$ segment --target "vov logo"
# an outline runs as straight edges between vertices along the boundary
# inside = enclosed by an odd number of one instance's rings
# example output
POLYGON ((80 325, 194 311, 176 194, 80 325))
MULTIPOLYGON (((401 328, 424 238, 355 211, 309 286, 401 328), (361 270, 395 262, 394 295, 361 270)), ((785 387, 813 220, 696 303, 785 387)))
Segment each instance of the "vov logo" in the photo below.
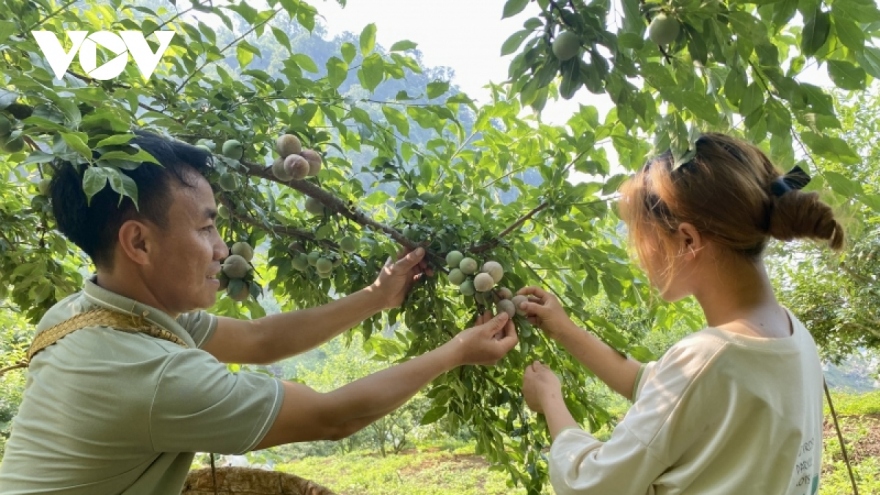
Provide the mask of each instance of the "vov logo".
POLYGON ((116 33, 105 31, 98 31, 89 35, 87 31, 68 31, 67 34, 73 45, 69 52, 65 52, 57 36, 49 31, 33 31, 32 33, 57 78, 61 80, 78 52, 80 65, 89 77, 100 80, 107 80, 118 76, 126 67, 130 53, 143 77, 147 79, 151 76, 168 47, 174 34, 174 31, 156 31, 155 34, 160 43, 158 50, 154 53, 147 43, 143 33, 136 31, 120 31, 116 33), (97 49, 98 44, 117 55, 100 67, 96 67, 97 49))

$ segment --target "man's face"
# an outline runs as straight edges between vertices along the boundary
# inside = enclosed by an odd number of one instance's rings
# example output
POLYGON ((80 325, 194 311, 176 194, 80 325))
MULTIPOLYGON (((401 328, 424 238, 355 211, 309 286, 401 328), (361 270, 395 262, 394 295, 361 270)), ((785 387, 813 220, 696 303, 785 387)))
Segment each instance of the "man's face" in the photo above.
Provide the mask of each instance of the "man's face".
POLYGON ((171 203, 168 212, 168 225, 165 231, 155 229, 157 237, 155 243, 156 249, 150 252, 150 267, 147 282, 164 310, 173 315, 198 309, 208 308, 215 303, 219 282, 216 277, 220 270, 220 263, 228 254, 228 250, 215 227, 216 205, 210 185, 201 175, 192 174, 187 177, 188 182, 196 184, 193 188, 174 183, 171 187, 171 203))

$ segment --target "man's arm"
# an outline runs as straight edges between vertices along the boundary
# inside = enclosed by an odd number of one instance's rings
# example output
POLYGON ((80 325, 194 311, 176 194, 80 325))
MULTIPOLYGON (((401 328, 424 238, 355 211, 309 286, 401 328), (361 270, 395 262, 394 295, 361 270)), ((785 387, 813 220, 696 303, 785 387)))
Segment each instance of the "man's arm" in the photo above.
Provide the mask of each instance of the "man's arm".
POLYGON ((421 263, 425 252, 420 249, 407 254, 394 263, 385 265, 373 285, 322 306, 268 316, 254 320, 241 320, 219 316, 216 330, 202 348, 213 355, 221 362, 248 364, 268 364, 312 349, 353 327, 382 310, 399 306, 416 278, 422 274, 421 263))
POLYGON ((481 317, 477 326, 462 332, 441 347, 408 361, 373 374, 328 393, 318 393, 304 385, 288 382, 284 382, 284 400, 274 424, 254 450, 266 448, 287 443, 325 439, 336 440, 349 436, 401 406, 422 388, 438 376, 460 365, 467 364, 493 364, 503 357, 518 341, 513 324, 505 312, 484 323, 488 316, 481 317))

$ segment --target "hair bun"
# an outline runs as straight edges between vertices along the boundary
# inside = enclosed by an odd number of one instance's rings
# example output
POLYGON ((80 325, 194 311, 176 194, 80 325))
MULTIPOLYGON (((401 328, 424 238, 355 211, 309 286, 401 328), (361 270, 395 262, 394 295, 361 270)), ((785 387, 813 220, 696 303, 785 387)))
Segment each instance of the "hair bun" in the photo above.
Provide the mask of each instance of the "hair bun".
POLYGON ((768 234, 777 239, 787 241, 799 238, 809 238, 827 240, 830 247, 838 251, 844 246, 844 231, 841 225, 835 218, 831 208, 819 199, 819 195, 814 192, 804 192, 797 190, 791 190, 780 196, 770 195, 773 199, 773 205, 769 223, 768 234))

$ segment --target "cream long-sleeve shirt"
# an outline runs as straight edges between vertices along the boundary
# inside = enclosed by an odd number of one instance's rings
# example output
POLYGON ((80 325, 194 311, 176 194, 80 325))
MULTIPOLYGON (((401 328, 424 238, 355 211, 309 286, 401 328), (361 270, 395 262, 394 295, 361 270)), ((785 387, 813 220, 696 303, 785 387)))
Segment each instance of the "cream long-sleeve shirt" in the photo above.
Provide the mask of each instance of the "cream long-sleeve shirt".
POLYGON ((551 483, 558 495, 689 495, 816 495, 821 467, 823 376, 815 343, 803 324, 789 312, 793 329, 791 337, 771 339, 749 337, 710 327, 691 335, 674 345, 657 361, 646 364, 637 382, 634 404, 605 443, 577 428, 562 431, 552 444, 549 462, 551 483))

